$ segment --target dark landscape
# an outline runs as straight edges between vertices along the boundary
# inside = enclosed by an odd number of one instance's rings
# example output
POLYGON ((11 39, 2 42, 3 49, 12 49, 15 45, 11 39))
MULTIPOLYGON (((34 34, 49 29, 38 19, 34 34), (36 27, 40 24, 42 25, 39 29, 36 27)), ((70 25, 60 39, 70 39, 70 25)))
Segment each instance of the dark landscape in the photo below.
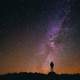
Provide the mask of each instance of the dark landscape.
POLYGON ((35 73, 27 73, 23 72, 21 73, 14 73, 10 74, 0 75, 0 80, 80 80, 80 74, 62 74, 60 75, 53 72, 52 74, 51 72, 47 74, 35 73))
POLYGON ((52 61, 50 64, 50 72, 48 74, 36 73, 28 73, 24 72, 18 73, 8 74, 2 75, 0 76, 0 80, 80 80, 80 74, 56 74, 53 69, 54 68, 54 64, 52 61))

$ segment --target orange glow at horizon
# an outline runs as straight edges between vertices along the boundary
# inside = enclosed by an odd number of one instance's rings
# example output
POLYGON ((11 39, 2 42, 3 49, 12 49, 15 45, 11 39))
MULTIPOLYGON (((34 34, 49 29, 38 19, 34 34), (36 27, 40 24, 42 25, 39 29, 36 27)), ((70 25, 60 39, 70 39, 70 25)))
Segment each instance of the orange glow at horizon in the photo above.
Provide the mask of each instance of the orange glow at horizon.
MULTIPOLYGON (((27 66, 21 67, 17 67, 19 66, 15 67, 0 67, 0 73, 3 74, 8 73, 12 73, 17 72, 15 73, 24 72, 29 72, 36 73, 34 72, 41 73, 45 73, 46 74, 50 71, 48 67, 45 67, 41 68, 37 66, 32 66, 34 67, 27 68, 27 66)), ((73 74, 80 73, 80 67, 58 67, 54 69, 54 72, 60 74, 64 74, 62 73, 67 74, 65 73, 69 74, 73 74)))

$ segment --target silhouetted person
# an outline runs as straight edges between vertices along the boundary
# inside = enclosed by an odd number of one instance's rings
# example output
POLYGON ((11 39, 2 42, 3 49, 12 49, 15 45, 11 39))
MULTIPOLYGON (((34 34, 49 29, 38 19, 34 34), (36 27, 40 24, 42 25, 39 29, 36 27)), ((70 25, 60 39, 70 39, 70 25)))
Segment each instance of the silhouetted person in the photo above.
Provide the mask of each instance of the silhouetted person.
POLYGON ((50 65, 50 70, 51 70, 48 74, 48 80, 59 80, 56 73, 53 71, 54 65, 54 64, 51 60, 50 65))
POLYGON ((52 61, 50 64, 51 72, 53 72, 54 63, 52 61))

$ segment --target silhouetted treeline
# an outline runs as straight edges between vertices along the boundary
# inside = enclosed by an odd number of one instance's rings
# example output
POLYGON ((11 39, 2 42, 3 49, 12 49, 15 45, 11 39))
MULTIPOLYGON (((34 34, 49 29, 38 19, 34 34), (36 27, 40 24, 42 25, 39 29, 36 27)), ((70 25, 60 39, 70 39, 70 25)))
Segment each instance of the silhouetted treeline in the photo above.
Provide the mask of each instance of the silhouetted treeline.
POLYGON ((53 72, 51 72, 47 74, 35 73, 16 73, 10 74, 0 75, 0 80, 80 80, 80 74, 62 74, 60 75, 53 72))

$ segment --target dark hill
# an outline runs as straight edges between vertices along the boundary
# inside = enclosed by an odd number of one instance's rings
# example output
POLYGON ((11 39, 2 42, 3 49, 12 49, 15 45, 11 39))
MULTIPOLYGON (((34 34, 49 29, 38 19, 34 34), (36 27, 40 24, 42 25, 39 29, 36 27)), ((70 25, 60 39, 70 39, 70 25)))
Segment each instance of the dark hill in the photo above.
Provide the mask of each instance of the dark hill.
POLYGON ((16 73, 10 74, 0 75, 0 80, 80 80, 80 74, 63 74, 59 75, 54 72, 49 72, 48 74, 34 73, 16 73))

